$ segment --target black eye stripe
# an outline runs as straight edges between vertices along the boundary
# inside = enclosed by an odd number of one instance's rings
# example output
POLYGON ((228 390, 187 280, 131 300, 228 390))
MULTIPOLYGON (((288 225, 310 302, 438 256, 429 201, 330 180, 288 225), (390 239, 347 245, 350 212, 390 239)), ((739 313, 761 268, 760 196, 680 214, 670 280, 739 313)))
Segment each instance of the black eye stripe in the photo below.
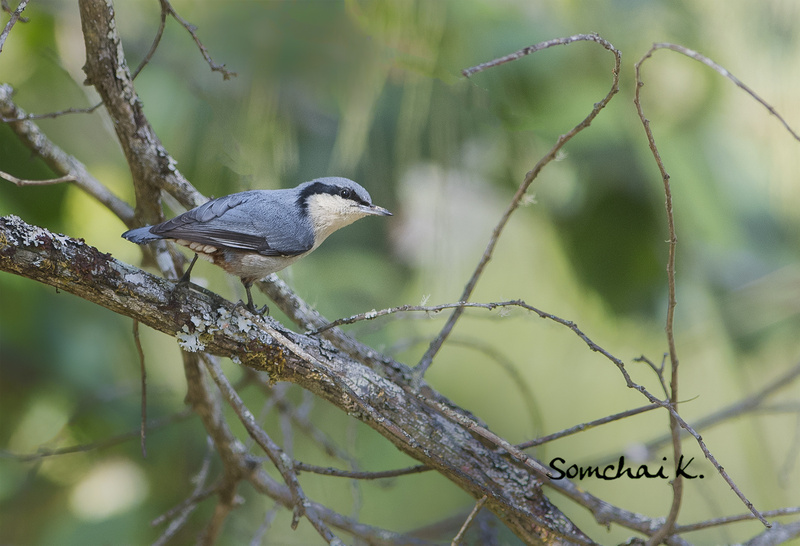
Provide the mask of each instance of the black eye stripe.
POLYGON ((371 203, 364 199, 352 188, 319 182, 316 182, 304 188, 298 197, 297 204, 301 209, 305 209, 307 205, 307 200, 311 195, 320 194, 329 194, 353 201, 360 204, 369 206, 371 203))

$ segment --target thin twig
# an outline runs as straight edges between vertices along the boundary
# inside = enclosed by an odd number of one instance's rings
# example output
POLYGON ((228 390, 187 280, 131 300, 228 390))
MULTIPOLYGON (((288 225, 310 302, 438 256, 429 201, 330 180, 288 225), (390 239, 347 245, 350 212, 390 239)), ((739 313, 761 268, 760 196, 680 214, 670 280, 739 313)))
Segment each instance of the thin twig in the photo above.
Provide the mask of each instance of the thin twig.
POLYGON ((0 117, 0 122, 9 123, 18 121, 22 121, 57 118, 63 115, 70 114, 76 114, 91 113, 104 104, 99 102, 93 106, 84 108, 77 108, 71 107, 63 110, 41 114, 37 114, 25 113, 16 117, 0 117))
MULTIPOLYGON (((11 14, 13 11, 10 7, 8 0, 0 0, 0 10, 1 10, 6 13, 11 14)), ((20 16, 19 18, 19 22, 25 23, 29 22, 29 19, 25 17, 20 16)))
MULTIPOLYGON (((552 40, 533 45, 506 56, 462 71, 465 76, 469 77, 485 69, 517 59, 537 51, 558 45, 564 45, 579 41, 591 41, 599 44, 615 56, 611 89, 603 99, 595 103, 589 115, 567 133, 560 136, 554 145, 525 176, 504 213, 495 227, 482 256, 459 299, 464 302, 469 299, 483 271, 490 260, 500 236, 514 211, 518 208, 527 190, 545 166, 555 159, 563 146, 577 134, 588 126, 617 92, 619 87, 619 74, 621 55, 609 42, 595 34, 578 35, 552 40)), ((415 369, 415 379, 418 384, 463 312, 463 308, 456 308, 438 335, 432 342, 415 369)))
MULTIPOLYGON (((678 374, 679 364, 674 333, 674 313, 677 303, 675 282, 677 237, 674 219, 670 177, 666 170, 655 142, 649 123, 644 114, 640 99, 640 91, 644 84, 640 76, 640 67, 649 54, 635 64, 636 85, 634 103, 645 130, 650 147, 661 175, 664 188, 668 231, 669 235, 667 267, 668 300, 665 330, 671 366, 670 399, 672 406, 676 408, 678 397, 679 376, 678 374)), ((676 477, 671 483, 673 491, 673 498, 670 510, 663 526, 648 542, 648 546, 659 545, 663 538, 670 534, 677 520, 682 500, 683 482, 681 475, 676 473, 676 477)), ((682 451, 680 439, 680 428, 675 418, 670 415, 670 427, 673 449, 673 458, 676 469, 680 463, 682 451)))
MULTIPOLYGON (((234 410, 252 438, 257 442, 280 472, 287 484, 293 492, 296 510, 300 511, 301 517, 303 505, 305 501, 305 496, 288 459, 282 449, 268 436, 264 430, 257 426, 255 418, 225 376, 216 359, 210 358, 203 354, 201 358, 214 381, 229 404, 234 410)), ((293 522, 293 528, 297 524, 293 522)))
POLYGON ((52 179, 38 180, 33 180, 21 179, 3 171, 0 171, 0 177, 14 184, 19 187, 30 186, 38 186, 55 185, 61 183, 75 181, 76 179, 71 173, 64 176, 52 179))
MULTIPOLYGON (((749 412, 755 411, 759 409, 769 409, 762 405, 767 398, 776 392, 789 386, 800 377, 800 361, 787 371, 779 376, 756 392, 745 398, 718 410, 692 423, 692 428, 699 432, 749 412)), ((671 440, 671 435, 664 435, 648 442, 643 445, 649 453, 655 452, 671 440)), ((778 407, 777 411, 793 410, 793 408, 778 407)), ((611 462, 610 460, 600 460, 600 464, 611 462)), ((688 430, 682 434, 688 436, 688 430)))
POLYGON ((442 304, 433 306, 411 305, 404 305, 378 310, 373 310, 332 321, 306 333, 311 336, 317 335, 325 331, 342 325, 351 324, 361 321, 370 320, 389 315, 400 313, 411 313, 415 312, 434 313, 438 313, 445 310, 463 308, 479 308, 492 310, 498 307, 505 307, 511 305, 517 305, 516 301, 495 302, 483 303, 464 301, 442 304))
POLYGON ((164 0, 160 0, 161 7, 160 14, 160 20, 159 27, 150 49, 138 66, 133 72, 131 77, 134 81, 139 74, 152 58, 156 51, 159 45, 165 29, 167 15, 170 7, 164 0))
POLYGON ((599 426, 605 424, 643 413, 660 407, 651 403, 647 405, 628 410, 585 423, 579 424, 569 428, 552 434, 527 441, 516 445, 517 449, 526 449, 537 446, 599 426))
POLYGON ((134 227, 134 212, 132 207, 115 195, 104 185, 90 174, 85 166, 79 161, 51 142, 35 123, 25 119, 26 113, 12 101, 13 89, 8 84, 0 84, 0 116, 16 120, 23 119, 23 121, 10 121, 9 126, 19 138, 21 142, 42 159, 54 172, 62 177, 74 176, 74 184, 93 197, 115 214, 129 227, 134 227))
MULTIPOLYGON (((650 148, 662 177, 666 199, 666 209, 669 233, 668 280, 669 300, 667 314, 666 331, 672 368, 671 386, 671 400, 673 408, 677 405, 678 377, 678 359, 676 354, 673 324, 676 301, 675 292, 675 254, 677 239, 675 230, 670 182, 670 177, 665 168, 654 139, 649 120, 645 116, 641 105, 640 92, 644 84, 641 75, 641 66, 659 49, 667 49, 680 53, 704 64, 730 80, 746 92, 769 111, 773 115, 777 117, 787 130, 795 139, 800 141, 800 137, 774 108, 724 68, 696 51, 678 45, 666 43, 656 43, 635 65, 636 86, 634 102, 648 139, 650 148)), ((670 533, 679 513, 682 488, 682 480, 678 476, 673 482, 673 501, 671 509, 661 532, 654 536, 651 543, 656 544, 665 536, 670 533)), ((674 413, 671 419, 671 433, 675 460, 677 466, 680 453, 680 428, 674 413)), ((752 511, 756 510, 735 485, 729 482, 740 498, 752 511)), ((768 527, 768 523, 759 513, 753 512, 768 527)))
POLYGON ((140 441, 143 458, 147 457, 146 448, 146 433, 147 401, 145 356, 143 350, 139 333, 139 321, 134 319, 133 324, 133 335, 135 344, 139 358, 140 365, 141 387, 141 424, 140 441))
MULTIPOLYGON (((691 524, 683 525, 679 525, 675 527, 674 532, 679 534, 695 531, 742 521, 749 521, 756 518, 750 512, 738 515, 722 517, 691 524)), ((796 514, 800 514, 800 506, 796 506, 762 512, 762 516, 770 518, 796 514)))
POLYGON ((218 64, 213 61, 207 50, 198 37, 196 33, 197 27, 187 21, 177 13, 168 0, 160 0, 162 8, 162 17, 165 10, 174 18, 189 32, 207 63, 211 66, 212 71, 216 71, 221 73, 225 81, 232 77, 236 77, 237 73, 227 70, 224 64, 218 64))
POLYGON ((278 470, 292 492, 294 509, 292 528, 296 528, 300 517, 305 516, 324 539, 330 543, 341 543, 326 524, 312 511, 308 510, 309 503, 299 483, 291 461, 279 446, 268 436, 264 430, 256 425, 254 417, 230 383, 216 360, 203 354, 201 358, 214 381, 249 433, 264 451, 278 470))
MULTIPOLYGON (((652 518, 617 507, 593 495, 572 481, 567 479, 560 480, 553 480, 546 486, 556 490, 576 503, 587 508, 593 515, 599 524, 608 526, 612 522, 624 527, 651 536, 662 526, 663 518, 652 518)), ((689 546, 689 543, 680 537, 675 535, 665 538, 669 545, 676 545, 689 546)))
MULTIPOLYGON (((14 459, 20 462, 34 462, 49 457, 88 452, 114 446, 141 436, 141 429, 136 430, 114 436, 103 440, 56 449, 40 448, 36 453, 20 454, 12 453, 0 450, 0 458, 14 459)), ((168 425, 180 422, 194 416, 191 410, 187 409, 170 416, 152 421, 147 428, 151 431, 155 431, 168 425)))
POLYGON ((763 99, 748 86, 742 82, 726 69, 707 57, 693 50, 680 45, 669 43, 655 43, 644 57, 640 61, 640 63, 651 56, 656 50, 663 49, 667 49, 679 53, 704 64, 728 79, 748 94, 765 108, 771 115, 775 116, 794 139, 800 141, 800 134, 794 130, 777 110, 763 99))
POLYGON ((2 52, 3 47, 6 40, 11 30, 18 20, 20 20, 21 13, 23 12, 29 1, 30 0, 21 0, 16 9, 12 12, 9 20, 3 30, 0 34, 0 52, 2 52))
POLYGON ((451 546, 458 546, 461 542, 465 534, 471 525, 478 513, 486 502, 488 498, 485 494, 476 503, 465 521, 452 541, 451 546))
POLYGON ((642 362, 647 364, 651 368, 658 378, 662 388, 666 397, 669 397, 670 393, 668 386, 666 384, 664 376, 664 368, 666 357, 669 356, 665 353, 662 359, 660 367, 655 365, 652 361, 643 355, 632 360, 635 362, 642 362))
POLYGON ((300 472, 307 472, 322 475, 360 480, 371 480, 391 478, 425 472, 432 469, 425 465, 418 465, 400 469, 370 472, 364 471, 350 471, 327 467, 323 467, 309 464, 298 461, 294 461, 294 469, 300 472))

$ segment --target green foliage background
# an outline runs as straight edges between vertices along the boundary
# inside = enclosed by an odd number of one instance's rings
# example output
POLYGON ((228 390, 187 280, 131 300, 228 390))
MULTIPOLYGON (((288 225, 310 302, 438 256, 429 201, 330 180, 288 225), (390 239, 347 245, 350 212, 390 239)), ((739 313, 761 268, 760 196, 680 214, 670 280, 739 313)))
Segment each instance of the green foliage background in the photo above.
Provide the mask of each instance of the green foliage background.
MULTIPOLYGON (((573 140, 533 186, 530 204, 516 212, 474 297, 477 302, 517 298, 577 323, 599 344, 627 362, 643 354, 658 363, 664 351, 667 235, 661 182, 633 106, 633 65, 654 41, 675 41, 711 57, 756 90, 795 126, 800 126, 800 5, 791 2, 559 1, 269 1, 195 2, 176 0, 173 7, 194 25, 213 58, 239 74, 229 82, 209 70, 186 31, 170 19, 160 48, 135 82, 150 121, 185 175, 206 195, 217 196, 245 189, 288 187, 317 176, 340 175, 356 179, 397 216, 387 220, 367 219, 334 236, 312 256, 280 275, 329 318, 425 300, 432 304, 456 301, 505 205, 526 173, 557 139, 585 116, 611 85, 612 55, 591 43, 551 49, 464 80, 460 70, 542 40, 596 31, 623 52, 622 90, 589 129, 573 140)), ((682 413, 690 421, 750 394, 797 361, 800 306, 798 144, 766 111, 725 79, 689 59, 661 50, 644 66, 644 104, 673 184, 679 242, 677 336, 682 368, 682 413)), ((27 280, 0 273, 0 447, 16 454, 101 440, 139 427, 139 371, 129 320, 27 280)), ((109 448, 26 463, 0 458, 0 542, 4 544, 144 544, 159 536, 149 522, 185 498, 208 450, 200 423, 190 418, 148 435, 148 458, 142 459, 136 439, 109 448)), ((493 430, 515 443, 646 403, 626 388, 618 372, 565 329, 524 314, 470 311, 427 375, 433 386, 489 423, 493 430), (532 396, 498 362, 509 361, 532 396)), ((0 80, 14 85, 18 105, 37 114, 95 104, 97 97, 83 82, 84 46, 75 2, 32 1, 0 53, 0 80)), ((752 502, 762 510, 800 504, 797 403, 800 389, 795 383, 777 397, 794 411, 759 413, 703 432, 709 446, 752 502)), ((473 500, 444 479, 429 473, 382 483, 363 483, 356 501, 347 480, 301 476, 308 496, 347 514, 359 504, 361 521, 407 532, 469 509, 473 500)), ((67 185, 19 188, 0 180, 0 211, 84 240, 126 262, 140 263, 140 250, 119 237, 124 224, 76 188, 67 185)), ((47 135, 120 196, 132 202, 130 175, 103 109, 91 115, 68 115, 38 122, 47 135)), ((667 415, 653 412, 551 444, 535 454, 546 461, 556 456, 581 464, 634 452, 640 443, 667 431, 667 415)), ((183 409, 184 380, 175 341, 148 330, 142 333, 148 365, 150 417, 163 418, 183 409)), ((311 417, 370 471, 412 464, 382 438, 319 401, 311 417)), ((351 327, 358 337, 410 365, 417 361, 443 322, 417 316, 351 327)), ((681 524, 746 510, 690 441, 685 449, 704 479, 688 482, 681 524)), ((651 516, 666 515, 672 497, 667 482, 629 481, 580 484, 613 504, 651 516)), ((129 64, 134 68, 147 53, 159 22, 158 1, 116 2, 117 22, 129 64)), ((54 176, 0 123, 0 169, 22 178, 42 179, 54 176)), ((271 503, 243 489, 246 502, 226 525, 224 543, 248 542, 271 503)), ((304 523, 293 533, 281 511, 268 536, 268 544, 316 544, 321 539, 304 523)), ((623 541, 630 532, 598 528, 587 512, 554 495, 554 501, 598 541, 623 541)), ((714 544, 750 537, 761 527, 749 523, 690 535, 696 543, 714 544)), ((202 263, 196 275, 231 300, 241 296, 237 281, 202 263)), ((294 435, 297 459, 336 466, 310 439, 294 435)), ((206 501, 177 541, 190 544, 214 506, 206 501)), ((636 380, 659 392, 653 372, 631 362, 636 380)), ((256 413, 265 396, 253 389, 244 393, 256 413)), ((267 414, 265 428, 280 440, 280 426, 267 414)))

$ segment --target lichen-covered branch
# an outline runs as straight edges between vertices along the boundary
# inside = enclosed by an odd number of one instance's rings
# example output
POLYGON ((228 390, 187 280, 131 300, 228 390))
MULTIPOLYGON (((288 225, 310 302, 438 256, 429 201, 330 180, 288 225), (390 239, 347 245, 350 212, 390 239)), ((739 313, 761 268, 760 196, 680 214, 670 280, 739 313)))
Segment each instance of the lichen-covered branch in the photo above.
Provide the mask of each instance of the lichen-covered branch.
MULTIPOLYGON (((375 429, 406 453, 441 473, 477 499, 487 495, 486 505, 528 544, 584 544, 593 543, 545 498, 540 489, 542 481, 529 469, 537 462, 516 458, 486 440, 492 435, 475 433, 482 427, 474 421, 465 424, 467 413, 436 393, 434 403, 405 384, 392 382, 324 340, 288 331, 271 319, 264 322, 213 293, 183 287, 119 261, 80 241, 29 225, 16 216, 0 217, 0 269, 59 288, 175 337, 182 348, 190 353, 202 351, 225 357, 270 375, 272 381, 290 381, 304 387, 375 429)), ((387 367, 399 368, 403 364, 386 362, 387 367)))

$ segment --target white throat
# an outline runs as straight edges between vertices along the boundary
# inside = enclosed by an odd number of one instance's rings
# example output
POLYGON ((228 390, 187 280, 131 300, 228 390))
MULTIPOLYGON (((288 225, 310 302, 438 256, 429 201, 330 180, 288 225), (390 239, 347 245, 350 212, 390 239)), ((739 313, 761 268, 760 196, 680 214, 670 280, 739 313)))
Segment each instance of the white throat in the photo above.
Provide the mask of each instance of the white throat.
POLYGON ((307 201, 307 210, 315 236, 314 247, 318 246, 333 232, 352 223, 366 215, 352 201, 344 199, 338 195, 324 194, 316 194, 309 197, 307 201))

